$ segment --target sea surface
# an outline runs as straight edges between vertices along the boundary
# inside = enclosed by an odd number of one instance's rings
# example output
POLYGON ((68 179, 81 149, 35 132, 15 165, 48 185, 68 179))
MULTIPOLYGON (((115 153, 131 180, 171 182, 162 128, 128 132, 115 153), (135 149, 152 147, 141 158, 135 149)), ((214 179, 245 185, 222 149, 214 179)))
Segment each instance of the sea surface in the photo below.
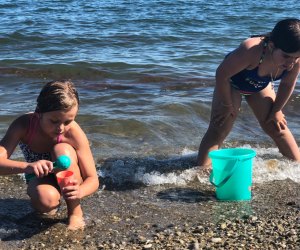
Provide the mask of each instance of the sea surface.
MULTIPOLYGON (((295 0, 277 1, 248 1, 236 0, 212 1, 147 0, 83 1, 78 0, 0 1, 0 136, 2 137, 12 120, 20 114, 34 110, 38 93, 45 82, 62 78, 71 79, 76 85, 80 94, 81 104, 77 120, 88 135, 96 161, 99 176, 116 185, 128 183, 151 185, 158 185, 168 183, 182 185, 194 179, 196 174, 195 162, 198 146, 208 126, 213 88, 215 70, 226 54, 235 48, 246 38, 252 35, 268 33, 280 19, 295 17, 299 18, 300 2, 295 0)), ((244 147, 254 149, 257 153, 253 163, 253 182, 259 182, 288 178, 300 183, 300 165, 283 158, 274 144, 262 131, 248 107, 243 103, 241 113, 231 133, 225 141, 224 147, 244 147)), ((300 80, 285 109, 288 125, 300 144, 300 96, 300 80)), ((21 157, 18 149, 12 157, 21 157)), ((207 178, 200 177, 198 181, 207 182, 207 178)))

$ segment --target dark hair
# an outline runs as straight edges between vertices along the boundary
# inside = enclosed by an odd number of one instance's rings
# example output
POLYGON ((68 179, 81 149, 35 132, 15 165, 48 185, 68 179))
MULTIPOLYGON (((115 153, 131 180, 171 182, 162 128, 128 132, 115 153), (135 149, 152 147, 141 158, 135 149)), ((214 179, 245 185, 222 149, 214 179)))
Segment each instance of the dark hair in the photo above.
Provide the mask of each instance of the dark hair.
POLYGON ((294 53, 299 51, 300 49, 300 20, 295 18, 290 18, 292 19, 285 19, 278 22, 275 26, 271 33, 270 32, 269 40, 273 42, 275 47, 278 48, 287 53, 294 53))
POLYGON ((64 80, 60 81, 56 81, 48 82, 42 89, 37 99, 37 103, 36 112, 41 113, 60 110, 67 111, 73 108, 74 106, 79 105, 79 99, 77 91, 74 86, 72 82, 68 80, 64 80))

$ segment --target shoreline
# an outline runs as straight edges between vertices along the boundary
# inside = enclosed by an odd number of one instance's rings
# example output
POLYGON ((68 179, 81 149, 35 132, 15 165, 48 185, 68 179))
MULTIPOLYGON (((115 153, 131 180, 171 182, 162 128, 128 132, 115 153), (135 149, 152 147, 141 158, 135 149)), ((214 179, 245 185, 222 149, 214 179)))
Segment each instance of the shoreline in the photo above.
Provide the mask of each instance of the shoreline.
POLYGON ((132 187, 125 187, 112 190, 101 190, 81 202, 85 215, 87 225, 84 231, 66 231, 66 208, 63 201, 60 211, 52 218, 39 218, 35 217, 26 194, 26 184, 17 176, 0 176, 1 210, 0 249, 127 249, 217 249, 221 248, 228 249, 236 248, 251 249, 273 248, 278 249, 297 249, 300 245, 300 184, 290 180, 276 181, 253 185, 252 200, 243 202, 221 202, 216 200, 213 187, 196 181, 192 182, 185 186, 163 185, 136 188, 132 187))

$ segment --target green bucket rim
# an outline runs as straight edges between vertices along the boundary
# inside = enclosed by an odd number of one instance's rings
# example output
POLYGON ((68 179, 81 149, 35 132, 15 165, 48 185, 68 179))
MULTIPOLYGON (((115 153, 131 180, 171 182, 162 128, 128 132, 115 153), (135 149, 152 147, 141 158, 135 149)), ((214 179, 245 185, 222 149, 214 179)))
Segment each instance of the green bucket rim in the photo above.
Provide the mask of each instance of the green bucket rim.
POLYGON ((242 160, 246 159, 253 158, 256 156, 256 152, 252 149, 246 148, 228 148, 224 149, 221 149, 210 151, 208 155, 210 158, 219 159, 237 159, 242 160), (235 151, 233 150, 245 151, 245 153, 244 154, 240 154, 234 155, 235 154, 229 155, 224 155, 222 154, 231 151, 235 151))

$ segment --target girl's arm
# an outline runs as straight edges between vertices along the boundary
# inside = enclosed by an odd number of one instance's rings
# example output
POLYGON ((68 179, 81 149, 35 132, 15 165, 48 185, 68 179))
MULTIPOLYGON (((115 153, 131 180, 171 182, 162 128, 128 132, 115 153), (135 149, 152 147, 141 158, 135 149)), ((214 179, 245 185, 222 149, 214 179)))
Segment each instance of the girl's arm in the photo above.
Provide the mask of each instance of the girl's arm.
POLYGON ((10 160, 9 158, 12 154, 17 146, 24 133, 24 128, 23 126, 25 117, 23 116, 18 118, 9 126, 9 127, 4 137, 0 142, 0 175, 16 174, 20 173, 24 173, 26 168, 28 164, 25 162, 10 160))
POLYGON ((29 115, 23 115, 15 120, 9 127, 4 137, 0 142, 0 175, 6 175, 24 173, 34 173, 38 177, 43 177, 53 170, 53 165, 51 161, 41 160, 36 162, 28 163, 23 161, 9 160, 10 156, 12 155, 20 140, 26 135, 27 129, 28 119, 29 115))
POLYGON ((95 164, 94 160, 89 144, 89 142, 86 135, 77 123, 76 122, 76 127, 75 131, 72 132, 75 142, 76 146, 75 147, 77 155, 78 161, 79 166, 83 181, 80 185, 80 197, 78 198, 82 198, 87 196, 93 193, 97 190, 99 186, 99 182, 95 164))

